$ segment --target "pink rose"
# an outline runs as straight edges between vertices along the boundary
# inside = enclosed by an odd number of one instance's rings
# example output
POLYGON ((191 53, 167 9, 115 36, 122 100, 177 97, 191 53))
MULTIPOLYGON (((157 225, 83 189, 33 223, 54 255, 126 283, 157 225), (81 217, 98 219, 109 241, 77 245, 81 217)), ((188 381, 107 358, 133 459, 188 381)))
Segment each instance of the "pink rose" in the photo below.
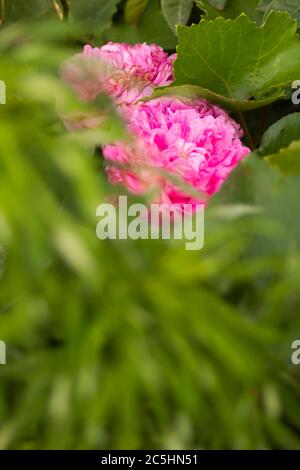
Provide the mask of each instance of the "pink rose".
POLYGON ((92 100, 100 93, 107 93, 118 106, 127 106, 146 96, 151 96, 154 87, 168 85, 173 81, 173 63, 176 54, 169 56, 157 45, 138 44, 134 45, 123 43, 114 43, 110 42, 99 48, 94 48, 89 45, 85 46, 81 54, 76 54, 65 66, 62 73, 65 81, 70 84, 82 100, 92 100))
POLYGON ((119 142, 114 145, 106 145, 103 149, 103 154, 106 160, 112 162, 107 170, 109 179, 113 183, 123 184, 131 193, 143 193, 154 189, 158 190, 158 201, 170 204, 194 204, 206 203, 209 198, 220 189, 223 183, 240 161, 251 152, 241 141, 243 133, 239 125, 222 109, 201 99, 187 100, 170 97, 156 98, 146 103, 142 102, 127 109, 126 116, 128 120, 128 130, 135 137, 131 143, 119 142), (198 196, 189 193, 186 188, 191 188, 193 193, 197 192, 198 196))

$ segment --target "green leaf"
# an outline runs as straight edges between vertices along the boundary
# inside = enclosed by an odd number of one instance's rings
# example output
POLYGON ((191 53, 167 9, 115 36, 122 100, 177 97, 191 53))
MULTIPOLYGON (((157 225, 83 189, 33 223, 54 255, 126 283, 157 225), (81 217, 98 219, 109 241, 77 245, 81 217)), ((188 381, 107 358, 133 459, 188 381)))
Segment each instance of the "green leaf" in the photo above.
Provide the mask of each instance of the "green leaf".
POLYGON ((129 28, 125 22, 117 23, 113 24, 104 34, 104 39, 117 42, 126 42, 134 44, 140 42, 155 43, 167 50, 171 50, 175 49, 177 42, 177 38, 169 27, 160 8, 160 4, 158 0, 151 0, 147 5, 145 10, 137 26, 129 28))
POLYGON ((286 148, 281 149, 277 154, 271 155, 265 159, 270 163, 271 166, 276 167, 279 171, 285 175, 293 175, 297 174, 300 175, 300 141, 296 141, 291 144, 286 148))
POLYGON ((120 0, 91 0, 87 1, 77 0, 72 0, 70 7, 70 16, 74 22, 81 24, 84 30, 88 34, 94 34, 98 36, 101 32, 109 26, 112 20, 112 18, 117 9, 117 6, 120 0))
POLYGON ((235 20, 226 20, 219 18, 213 21, 202 20, 199 25, 193 25, 189 27, 182 26, 178 27, 179 43, 177 50, 177 59, 174 64, 175 82, 170 86, 193 85, 199 87, 196 92, 201 96, 205 97, 209 94, 213 94, 218 102, 222 104, 226 101, 233 110, 241 110, 252 109, 263 106, 279 98, 286 87, 300 76, 300 43, 296 32, 297 24, 287 13, 279 12, 271 12, 263 26, 259 27, 243 14, 235 20))
POLYGON ((300 9, 299 0, 260 0, 258 10, 262 11, 265 15, 266 16, 268 15, 271 10, 278 11, 286 11, 292 16, 296 18, 298 22, 299 25, 300 23, 300 9))
POLYGON ((137 25, 147 5, 148 1, 149 0, 127 0, 125 7, 125 18, 126 22, 130 25, 137 25))
POLYGON ((227 2, 227 0, 207 0, 207 4, 208 3, 213 7, 219 10, 223 10, 227 2))
POLYGON ((253 110, 270 104, 280 98, 284 97, 284 93, 280 91, 276 91, 275 93, 265 97, 261 100, 243 100, 235 99, 221 95, 205 88, 193 85, 181 85, 177 86, 163 87, 156 88, 151 97, 144 98, 142 101, 148 101, 151 99, 163 96, 180 96, 188 98, 203 98, 220 105, 228 110, 245 111, 253 110))
POLYGON ((300 140, 300 113, 294 113, 284 117, 271 126, 265 133, 262 138, 260 147, 258 151, 260 156, 265 156, 279 152, 280 150, 289 146, 292 142, 300 140))
POLYGON ((21 19, 34 17, 48 13, 51 11, 54 11, 52 1, 50 0, 21 0, 15 1, 11 0, 5 2, 5 13, 4 15, 5 21, 17 21, 21 19))
POLYGON ((260 147, 257 152, 259 155, 264 157, 272 166, 277 168, 282 173, 286 175, 296 174, 300 174, 300 113, 293 113, 283 118, 274 124, 267 130, 262 139, 260 147))
POLYGON ((174 32, 176 32, 176 25, 185 25, 189 18, 192 10, 193 4, 193 0, 162 0, 161 5, 162 11, 169 25, 174 32))
POLYGON ((255 21, 259 21, 263 14, 256 9, 260 0, 227 0, 224 8, 222 9, 216 7, 213 3, 218 3, 207 0, 197 0, 196 3, 198 7, 206 13, 205 19, 214 19, 220 16, 227 19, 233 19, 237 18, 240 14, 244 13, 248 15, 251 19, 255 21))

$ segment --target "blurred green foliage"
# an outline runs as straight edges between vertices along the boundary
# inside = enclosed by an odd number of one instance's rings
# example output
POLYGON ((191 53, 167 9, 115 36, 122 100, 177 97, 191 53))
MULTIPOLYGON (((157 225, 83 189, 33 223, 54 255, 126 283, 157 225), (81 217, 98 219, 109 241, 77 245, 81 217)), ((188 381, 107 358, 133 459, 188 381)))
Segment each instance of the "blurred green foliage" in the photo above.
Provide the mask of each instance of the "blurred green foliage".
MULTIPOLYGON (((0 79, 7 83, 7 104, 0 107, 0 337, 7 345, 7 364, 0 367, 0 449, 200 448, 213 449, 300 448, 300 369, 291 364, 291 344, 300 334, 300 241, 299 177, 282 178, 257 157, 253 156, 235 172, 206 212, 206 246, 201 252, 186 252, 183 243, 171 241, 99 241, 96 237, 96 207, 112 193, 103 174, 101 157, 94 146, 114 139, 123 133, 122 126, 106 101, 107 120, 97 136, 81 133, 75 139, 66 132, 57 113, 58 104, 72 110, 81 106, 59 80, 59 69, 64 59, 79 47, 78 28, 49 18, 49 22, 39 21, 29 24, 4 25, 0 37, 0 79)), ((113 25, 114 31, 120 34, 124 25, 120 19, 120 27, 113 25)))

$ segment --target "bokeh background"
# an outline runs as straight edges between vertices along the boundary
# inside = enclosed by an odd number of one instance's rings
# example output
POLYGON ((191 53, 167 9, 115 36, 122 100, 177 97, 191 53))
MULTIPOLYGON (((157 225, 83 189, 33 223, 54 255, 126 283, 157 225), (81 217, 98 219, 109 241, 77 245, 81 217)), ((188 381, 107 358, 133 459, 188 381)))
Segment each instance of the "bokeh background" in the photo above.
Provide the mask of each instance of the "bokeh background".
MULTIPOLYGON (((182 241, 99 241, 96 237, 96 207, 116 190, 106 183, 99 146, 122 135, 122 126, 107 100, 100 99, 108 119, 101 130, 73 135, 66 132, 60 118, 61 112, 85 111, 61 82, 59 71, 63 62, 86 43, 101 44, 107 41, 156 42, 170 52, 175 49, 177 38, 163 17, 158 0, 148 0, 134 25, 126 12, 126 2, 108 1, 102 10, 104 2, 73 0, 76 5, 71 16, 68 1, 1 1, 0 54, 0 77, 7 85, 7 105, 0 105, 0 339, 7 343, 7 365, 0 365, 0 449, 146 449, 159 448, 188 449, 300 449, 300 368, 291 364, 291 343, 300 337, 300 177, 283 178, 254 154, 236 170, 206 211, 205 246, 201 252, 187 252, 182 241)), ((246 114, 247 121, 258 141, 265 117, 261 110, 246 114)), ((291 102, 284 102, 269 109, 275 121, 291 107, 291 102)), ((199 21, 201 12, 195 5, 190 21, 199 21)))

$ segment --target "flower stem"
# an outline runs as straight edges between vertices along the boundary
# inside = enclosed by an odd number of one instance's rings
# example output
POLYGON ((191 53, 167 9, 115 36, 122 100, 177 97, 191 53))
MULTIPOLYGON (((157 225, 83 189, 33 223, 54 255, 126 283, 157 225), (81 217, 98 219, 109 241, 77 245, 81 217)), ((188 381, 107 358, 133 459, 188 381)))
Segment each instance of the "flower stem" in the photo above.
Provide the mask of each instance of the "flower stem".
POLYGON ((5 7, 4 0, 0 0, 0 25, 2 24, 5 18, 5 7))
POLYGON ((67 21, 68 20, 69 12, 69 5, 68 0, 60 0, 62 7, 63 13, 63 17, 64 21, 67 21))
POLYGON ((241 125, 243 129, 245 134, 245 138, 247 139, 247 142, 251 150, 254 151, 255 149, 254 141, 253 140, 248 128, 244 115, 240 110, 237 114, 241 125))

